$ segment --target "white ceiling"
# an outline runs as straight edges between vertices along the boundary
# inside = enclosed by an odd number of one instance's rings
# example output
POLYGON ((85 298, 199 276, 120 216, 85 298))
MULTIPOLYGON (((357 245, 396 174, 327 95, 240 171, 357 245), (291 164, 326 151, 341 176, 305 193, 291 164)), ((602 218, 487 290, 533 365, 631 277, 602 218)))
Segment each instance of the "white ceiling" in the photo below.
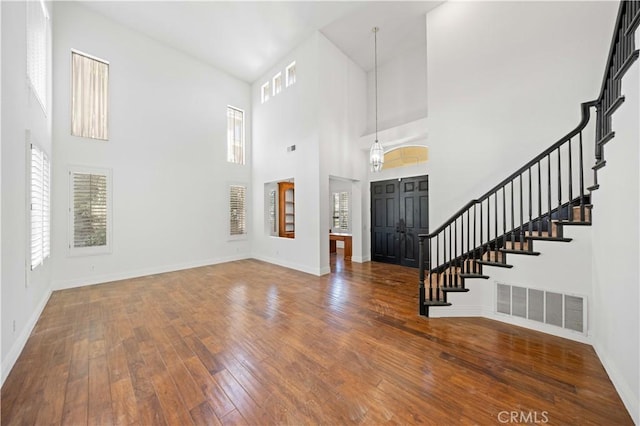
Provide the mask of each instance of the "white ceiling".
POLYGON ((261 1, 257 2, 231 1, 82 1, 86 6, 120 23, 174 48, 185 52, 251 84, 289 52, 315 31, 319 30, 366 71, 373 69, 373 26, 379 26, 378 49, 379 64, 387 62, 400 52, 426 43, 424 15, 442 1, 398 1, 378 2, 356 1, 301 1, 281 2, 261 1))

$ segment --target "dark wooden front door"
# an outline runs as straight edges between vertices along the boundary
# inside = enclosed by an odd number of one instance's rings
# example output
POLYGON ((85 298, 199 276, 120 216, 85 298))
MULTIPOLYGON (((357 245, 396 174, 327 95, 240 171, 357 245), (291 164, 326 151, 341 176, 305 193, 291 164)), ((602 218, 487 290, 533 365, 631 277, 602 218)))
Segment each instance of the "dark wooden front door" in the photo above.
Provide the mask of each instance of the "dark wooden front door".
POLYGON ((420 176, 371 183, 371 212, 372 236, 371 240, 372 260, 414 267, 418 267, 418 234, 428 233, 428 176, 420 176))

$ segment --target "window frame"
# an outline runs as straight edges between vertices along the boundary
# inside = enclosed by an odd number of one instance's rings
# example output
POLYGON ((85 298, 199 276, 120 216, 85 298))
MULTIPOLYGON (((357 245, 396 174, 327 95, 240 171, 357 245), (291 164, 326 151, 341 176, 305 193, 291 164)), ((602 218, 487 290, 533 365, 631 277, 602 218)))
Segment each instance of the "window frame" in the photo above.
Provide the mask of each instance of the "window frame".
POLYGON ((226 192, 227 198, 227 236, 230 241, 239 240, 246 240, 249 236, 248 228, 249 220, 248 214, 249 194, 249 185, 243 182, 228 182, 226 186, 227 190, 226 192), (244 198, 243 202, 244 218, 244 232, 239 234, 232 234, 232 187, 240 187, 244 188, 244 198))
POLYGON ((26 1, 26 43, 27 49, 26 62, 26 73, 28 84, 35 96, 46 116, 47 110, 49 83, 50 55, 49 53, 50 33, 50 17, 46 5, 43 0, 36 1, 26 1), (41 40, 44 45, 42 53, 34 51, 33 38, 37 38, 37 34, 32 33, 36 26, 32 22, 32 8, 39 8, 42 13, 42 23, 44 28, 39 28, 43 33, 44 40, 41 40), (39 72, 44 73, 41 75, 32 75, 32 72, 39 72), (37 53, 44 54, 44 58, 40 57, 37 53), (36 83, 35 79, 43 80, 36 83))
POLYGON ((233 164, 242 165, 246 165, 246 140, 245 136, 246 132, 245 119, 245 111, 239 108, 227 104, 227 162, 233 164), (237 143, 235 136, 235 123, 233 130, 234 138, 230 141, 229 115, 231 110, 241 115, 241 136, 240 141, 241 159, 235 159, 235 147, 237 143), (231 156, 232 152, 234 152, 232 160, 231 156))
POLYGON ((351 194, 347 191, 337 191, 332 193, 332 232, 345 233, 350 233, 351 229, 351 224, 350 220, 351 212, 351 194), (345 195, 346 199, 346 206, 342 206, 342 196, 345 195), (347 227, 345 228, 341 226, 341 222, 345 219, 347 227), (338 198, 338 208, 336 212, 336 195, 338 198), (346 209, 346 220, 343 216, 346 209), (336 227, 335 225, 337 219, 339 225, 336 227))
POLYGON ((270 81, 266 81, 261 87, 261 103, 263 104, 269 101, 271 94, 271 92, 270 81))
POLYGON ((111 254, 113 245, 112 229, 113 227, 113 216, 112 199, 113 201, 112 169, 86 166, 70 166, 68 173, 69 196, 68 219, 68 243, 69 255, 74 257, 79 256, 85 256, 111 254), (83 174, 102 175, 106 177, 106 191, 107 197, 106 210, 106 244, 102 246, 80 247, 74 247, 75 230, 74 181, 73 174, 83 174))
POLYGON ((272 96, 275 96, 274 97, 282 92, 283 87, 282 82, 283 84, 282 77, 282 72, 278 72, 272 79, 272 96))
POLYGON ((285 69, 285 87, 287 88, 295 84, 297 79, 295 71, 296 71, 296 61, 294 61, 288 65, 285 69), (293 70, 293 78, 291 78, 291 70, 293 70))
POLYGON ((28 172, 28 188, 29 192, 28 201, 28 248, 29 270, 33 271, 45 263, 46 259, 51 257, 51 163, 46 152, 35 143, 31 141, 30 131, 27 129, 27 143, 29 163, 28 172), (38 257, 34 250, 33 241, 35 232, 34 225, 34 161, 34 154, 39 157, 40 162, 40 171, 41 179, 39 182, 41 188, 40 219, 39 235, 40 245, 39 250, 40 254, 38 257))

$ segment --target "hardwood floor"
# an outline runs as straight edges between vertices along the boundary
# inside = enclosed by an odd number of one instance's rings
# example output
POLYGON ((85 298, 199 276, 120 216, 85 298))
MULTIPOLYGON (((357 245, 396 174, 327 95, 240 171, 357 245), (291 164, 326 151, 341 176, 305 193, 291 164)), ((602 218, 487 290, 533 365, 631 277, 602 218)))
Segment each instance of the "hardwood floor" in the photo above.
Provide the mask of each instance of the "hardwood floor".
POLYGON ((427 319, 417 316, 417 270, 376 263, 356 264, 334 255, 333 273, 319 278, 254 260, 247 260, 81 288, 54 292, 23 352, 2 388, 2 425, 55 424, 226 425, 313 424, 500 424, 515 419, 523 423, 632 425, 632 421, 590 346, 480 318, 427 319))

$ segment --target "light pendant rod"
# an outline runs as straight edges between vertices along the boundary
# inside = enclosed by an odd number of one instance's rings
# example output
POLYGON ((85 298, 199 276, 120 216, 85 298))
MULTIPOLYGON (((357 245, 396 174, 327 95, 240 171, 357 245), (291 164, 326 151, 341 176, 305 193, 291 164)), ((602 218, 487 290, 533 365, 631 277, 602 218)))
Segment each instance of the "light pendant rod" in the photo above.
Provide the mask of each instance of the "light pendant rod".
POLYGON ((373 27, 372 31, 374 32, 374 71, 375 93, 375 137, 376 143, 378 140, 378 75, 377 52, 377 33, 380 29, 377 27, 373 27))
POLYGON ((375 94, 375 140, 371 147, 369 160, 372 172, 379 172, 383 169, 384 159, 384 150, 378 139, 378 78, 377 43, 377 33, 380 29, 377 27, 373 27, 374 39, 374 86, 375 94))

